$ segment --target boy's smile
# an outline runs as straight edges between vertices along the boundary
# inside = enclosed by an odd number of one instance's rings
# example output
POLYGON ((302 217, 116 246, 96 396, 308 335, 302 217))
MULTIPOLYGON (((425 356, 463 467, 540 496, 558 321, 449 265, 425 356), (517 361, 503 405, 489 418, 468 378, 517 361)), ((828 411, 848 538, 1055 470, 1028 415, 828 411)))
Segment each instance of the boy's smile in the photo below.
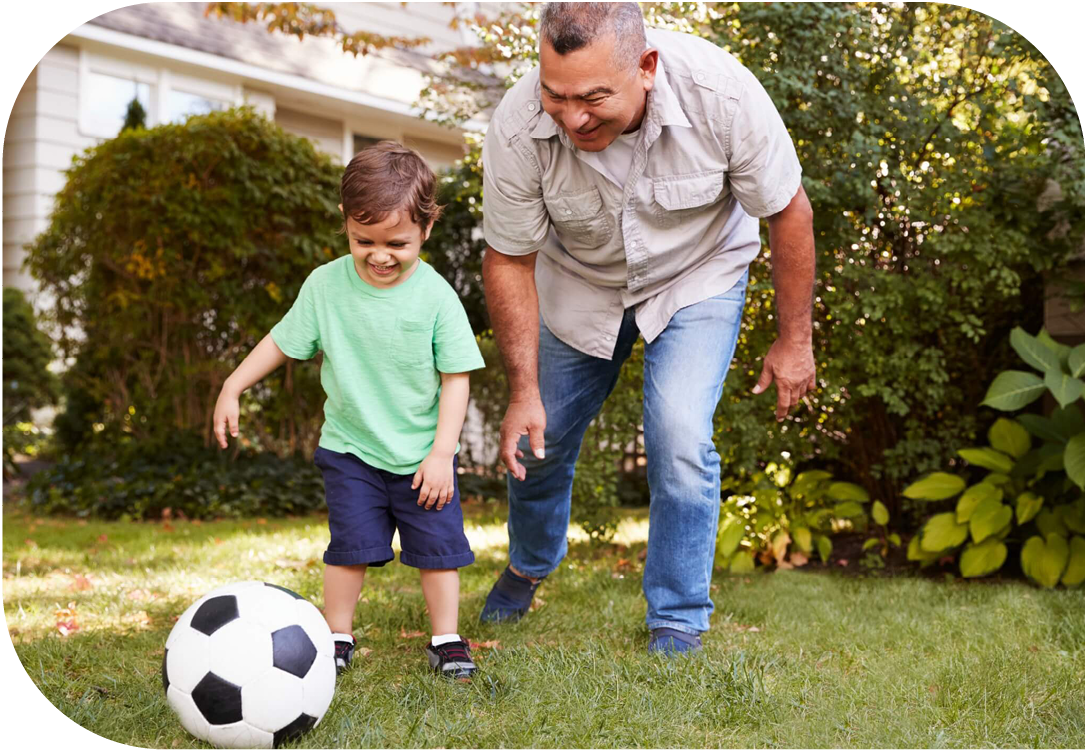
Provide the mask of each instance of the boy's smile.
POLYGON ((383 221, 373 224, 364 224, 349 216, 345 217, 350 249, 356 270, 362 281, 379 288, 391 288, 405 281, 415 271, 422 243, 428 238, 430 230, 414 223, 407 211, 396 211, 388 215, 383 221))

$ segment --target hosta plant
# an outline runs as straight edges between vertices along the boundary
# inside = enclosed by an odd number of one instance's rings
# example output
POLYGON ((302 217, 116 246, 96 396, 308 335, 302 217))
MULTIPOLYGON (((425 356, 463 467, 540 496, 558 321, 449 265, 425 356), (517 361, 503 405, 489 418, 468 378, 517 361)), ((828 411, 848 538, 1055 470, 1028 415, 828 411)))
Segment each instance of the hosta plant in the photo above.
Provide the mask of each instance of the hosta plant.
POLYGON ((989 388, 983 405, 1007 412, 1019 411, 1049 392, 1059 406, 1048 416, 1021 413, 1012 418, 999 418, 988 431, 988 445, 962 449, 958 453, 967 463, 988 473, 971 486, 960 475, 937 471, 908 486, 903 493, 910 498, 954 506, 930 517, 909 544, 908 557, 924 565, 946 556, 957 556, 962 576, 981 577, 1000 570, 1012 552, 1019 554, 1023 573, 1043 587, 1080 585, 1085 579, 1085 422, 1079 403, 1085 393, 1085 344, 1074 348, 1056 342, 1044 331, 1034 337, 1017 327, 1011 334, 1011 346, 1031 369, 1000 372, 989 388))

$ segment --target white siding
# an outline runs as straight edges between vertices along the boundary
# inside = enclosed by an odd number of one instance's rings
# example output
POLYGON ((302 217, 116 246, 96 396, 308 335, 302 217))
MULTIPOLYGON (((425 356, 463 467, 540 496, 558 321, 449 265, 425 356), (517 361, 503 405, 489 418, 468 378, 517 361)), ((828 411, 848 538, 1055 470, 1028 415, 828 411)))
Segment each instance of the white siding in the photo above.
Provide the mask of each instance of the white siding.
POLYGON ((3 160, 3 284, 33 292, 36 286, 21 267, 25 254, 24 246, 46 227, 53 204, 54 194, 64 185, 62 170, 70 166, 71 157, 94 142, 78 133, 78 50, 59 44, 47 53, 25 84, 16 101, 5 138, 3 160))
POLYGON ((331 155, 341 163, 343 155, 343 122, 326 118, 303 112, 282 107, 277 107, 275 114, 275 120, 278 125, 288 132, 307 138, 319 149, 331 155))

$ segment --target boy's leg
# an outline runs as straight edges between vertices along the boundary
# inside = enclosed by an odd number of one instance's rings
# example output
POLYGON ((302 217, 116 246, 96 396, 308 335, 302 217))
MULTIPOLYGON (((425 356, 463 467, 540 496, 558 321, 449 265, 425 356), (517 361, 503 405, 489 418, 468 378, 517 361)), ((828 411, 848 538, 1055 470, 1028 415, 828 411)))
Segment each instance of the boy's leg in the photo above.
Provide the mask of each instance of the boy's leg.
POLYGON ((367 565, 326 565, 324 573, 324 594, 325 616, 332 633, 352 634, 353 629, 353 616, 364 580, 367 565))
POLYGON ((510 569, 496 583, 481 614, 483 621, 519 620, 530 602, 535 587, 523 578, 541 579, 556 568, 566 553, 574 469, 585 431, 617 383, 621 367, 631 352, 638 334, 632 310, 627 310, 621 326, 612 361, 579 352, 558 339, 540 322, 538 373, 540 392, 546 414, 546 427, 544 432, 545 458, 539 459, 532 454, 527 436, 522 437, 518 446, 525 456, 519 460, 527 471, 523 482, 508 474, 509 515, 508 520, 510 569))
POLYGON ((647 601, 647 627, 667 637, 652 639, 651 650, 686 650, 699 647, 698 634, 706 630, 713 605, 709 593, 720 502, 720 458, 713 441, 713 418, 739 335, 747 280, 744 274, 729 292, 679 310, 665 329, 645 350, 645 389, 644 418, 647 473, 650 490, 650 528, 642 587, 647 601))
POLYGON ((432 636, 458 635, 459 574, 457 569, 420 569, 422 589, 431 623, 432 636))

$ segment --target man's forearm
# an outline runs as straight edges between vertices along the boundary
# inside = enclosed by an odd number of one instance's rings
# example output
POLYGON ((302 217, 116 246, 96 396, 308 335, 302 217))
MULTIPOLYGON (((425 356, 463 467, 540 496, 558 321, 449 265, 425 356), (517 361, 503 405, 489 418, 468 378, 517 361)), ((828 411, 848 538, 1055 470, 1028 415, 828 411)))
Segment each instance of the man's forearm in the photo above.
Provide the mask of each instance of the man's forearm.
POLYGON ((781 212, 769 218, 769 236, 779 335, 785 341, 806 344, 810 343, 812 332, 812 308, 816 261, 812 222, 812 212, 804 191, 800 188, 792 202, 781 212))
POLYGON ((483 262, 484 285, 487 307, 509 382, 511 399, 539 397, 538 376, 537 372, 539 331, 538 299, 534 276, 535 254, 527 256, 508 256, 488 247, 483 262))

